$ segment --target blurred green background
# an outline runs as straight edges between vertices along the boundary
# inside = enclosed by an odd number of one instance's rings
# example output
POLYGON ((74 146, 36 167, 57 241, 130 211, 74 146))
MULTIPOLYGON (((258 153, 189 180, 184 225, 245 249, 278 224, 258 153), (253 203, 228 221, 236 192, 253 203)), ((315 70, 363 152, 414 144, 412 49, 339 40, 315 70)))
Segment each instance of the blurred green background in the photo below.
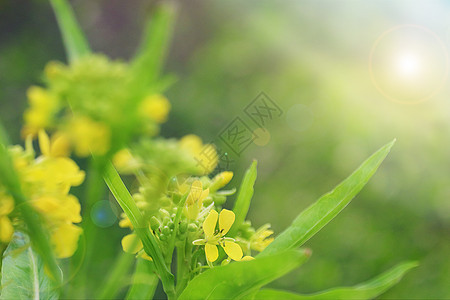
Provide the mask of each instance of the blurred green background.
MULTIPOLYGON (((258 178, 249 218, 256 227, 270 222, 276 232, 281 232, 297 214, 347 176, 367 157, 382 145, 397 137, 397 142, 391 154, 368 185, 345 211, 306 244, 313 250, 313 256, 305 266, 272 285, 280 288, 306 292, 312 292, 340 285, 352 285, 370 278, 403 260, 420 260, 421 265, 381 298, 450 298, 450 258, 450 114, 448 78, 448 48, 450 41, 450 3, 443 1, 240 1, 197 0, 180 2, 178 18, 165 72, 177 75, 178 81, 166 92, 173 106, 169 122, 163 126, 162 136, 179 137, 189 133, 200 135, 205 141, 213 141, 234 160, 229 167, 235 174, 232 184, 237 185, 253 158, 259 159, 258 178), (219 133, 237 116, 253 129, 258 127, 243 111, 260 92, 264 92, 284 111, 280 117, 275 117, 265 125, 266 139, 261 137, 238 157, 219 141, 219 133)), ((30 84, 40 84, 40 73, 48 60, 65 60, 64 50, 55 19, 47 1, 4 1, 0 2, 0 116, 15 142, 19 143, 21 115, 26 105, 25 91, 30 84)), ((93 49, 118 59, 130 59, 138 45, 146 16, 152 9, 154 2, 133 0, 78 0, 71 3, 93 49)), ((114 248, 98 257, 100 265, 108 266, 120 249, 120 238, 123 234, 116 224, 105 229, 105 242, 114 248)))

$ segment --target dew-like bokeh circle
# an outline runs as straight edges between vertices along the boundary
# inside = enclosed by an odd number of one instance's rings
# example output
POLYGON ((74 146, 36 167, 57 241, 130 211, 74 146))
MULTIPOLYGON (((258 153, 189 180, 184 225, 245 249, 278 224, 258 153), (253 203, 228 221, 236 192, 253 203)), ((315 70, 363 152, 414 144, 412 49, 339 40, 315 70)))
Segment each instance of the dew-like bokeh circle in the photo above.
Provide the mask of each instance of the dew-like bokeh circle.
POLYGON ((381 34, 372 47, 369 58, 369 70, 371 79, 375 87, 383 96, 392 101, 404 104, 414 104, 426 101, 435 96, 443 86, 447 79, 449 66, 449 60, 447 50, 444 43, 437 34, 425 27, 411 24, 407 24, 394 27, 381 34))
POLYGON ((117 220, 117 216, 112 205, 111 205, 110 201, 104 200, 96 202, 92 207, 91 212, 91 217, 94 224, 100 227, 105 228, 109 227, 113 225, 114 225, 117 220))
POLYGON ((271 138, 270 132, 267 129, 263 128, 258 128, 253 131, 253 132, 256 137, 254 141, 253 140, 254 144, 255 144, 259 146, 264 146, 268 144, 271 138))

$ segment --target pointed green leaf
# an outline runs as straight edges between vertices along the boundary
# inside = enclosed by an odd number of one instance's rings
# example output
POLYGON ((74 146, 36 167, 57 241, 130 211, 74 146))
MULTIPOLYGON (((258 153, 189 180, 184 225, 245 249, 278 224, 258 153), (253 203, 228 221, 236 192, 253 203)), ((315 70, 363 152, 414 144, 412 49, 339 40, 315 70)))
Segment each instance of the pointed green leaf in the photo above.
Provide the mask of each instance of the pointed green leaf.
POLYGON ((50 2, 56 15, 57 21, 61 31, 67 55, 70 62, 74 61, 85 55, 89 54, 91 52, 87 41, 83 34, 81 29, 75 17, 72 9, 69 3, 65 0, 50 0, 50 2))
POLYGON ((389 152, 395 141, 395 140, 385 145, 370 157, 355 171, 346 179, 330 192, 326 194, 305 210, 293 221, 292 225, 282 232, 259 256, 262 256, 271 254, 301 246, 304 243, 321 229, 349 204, 352 199, 356 196, 376 171, 389 152))
POLYGON ((154 13, 148 21, 144 33, 143 39, 139 48, 139 50, 133 62, 133 66, 135 73, 135 75, 141 85, 146 86, 155 81, 160 74, 167 52, 170 40, 172 36, 176 13, 176 8, 175 3, 169 2, 162 2, 156 9, 154 13))
POLYGON ((193 279, 179 297, 179 299, 236 299, 244 297, 268 283, 284 275, 305 262, 311 253, 307 248, 299 251, 293 250, 249 261, 237 262, 233 262, 225 266, 215 267, 204 272, 193 279))
POLYGON ((249 168, 246 172, 243 179, 234 205, 233 210, 236 216, 235 221, 229 232, 229 236, 234 236, 236 233, 240 225, 244 222, 248 212, 250 205, 251 200, 254 192, 254 184, 256 180, 257 174, 257 162, 258 161, 254 160, 249 168))
POLYGON ((334 288, 329 290, 308 295, 300 295, 289 292, 269 289, 263 289, 256 294, 255 299, 274 300, 282 299, 303 300, 324 300, 328 299, 332 300, 347 299, 357 299, 361 300, 366 299, 372 299, 383 293, 400 281, 407 271, 417 266, 417 263, 413 262, 407 262, 399 265, 369 281, 352 287, 344 287, 334 288))
POLYGON ((2 266, 1 294, 0 299, 58 299, 58 291, 52 286, 52 282, 45 272, 43 260, 31 249, 28 237, 24 234, 17 232, 16 231, 4 254, 2 266))

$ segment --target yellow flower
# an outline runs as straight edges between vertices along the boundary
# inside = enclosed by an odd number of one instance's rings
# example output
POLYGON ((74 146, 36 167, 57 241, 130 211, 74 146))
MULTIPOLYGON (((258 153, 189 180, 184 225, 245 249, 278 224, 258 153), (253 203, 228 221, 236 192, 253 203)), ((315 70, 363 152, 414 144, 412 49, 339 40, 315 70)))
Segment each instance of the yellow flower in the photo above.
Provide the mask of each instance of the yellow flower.
POLYGON ((192 134, 183 137, 179 142, 180 147, 187 152, 195 159, 196 163, 200 170, 201 174, 208 174, 212 172, 216 168, 218 161, 218 157, 216 149, 214 145, 210 144, 204 145, 200 137, 192 134))
POLYGON ((167 121, 167 117, 171 107, 170 103, 164 96, 159 94, 155 94, 147 97, 141 103, 139 111, 143 116, 148 118, 158 123, 163 123, 167 121))
POLYGON ((44 71, 45 76, 49 79, 52 79, 58 76, 63 74, 66 70, 67 69, 65 65, 60 62, 56 61, 51 61, 46 64, 44 71))
POLYGON ((225 171, 218 174, 213 178, 210 188, 211 191, 214 192, 220 189, 226 185, 230 182, 233 176, 233 172, 229 171, 225 171))
POLYGON ((11 240, 14 230, 12 223, 8 216, 14 209, 14 203, 13 199, 9 196, 0 194, 0 243, 7 243, 11 240))
POLYGON ((39 141, 39 145, 42 155, 49 157, 64 157, 70 155, 70 142, 69 138, 66 134, 60 133, 53 134, 51 140, 45 131, 41 129, 38 135, 39 141))
POLYGON ((28 89, 27 94, 30 106, 24 113, 24 120, 25 124, 22 130, 22 136, 25 137, 29 135, 35 136, 39 130, 47 127, 51 125, 54 113, 58 110, 58 102, 56 98, 52 96, 49 92, 42 88, 37 86, 33 86, 28 89))
POLYGON ((197 240, 192 243, 195 245, 205 245, 205 254, 208 261, 213 262, 217 260, 218 256, 218 250, 217 245, 220 245, 231 259, 238 261, 242 260, 243 253, 241 247, 231 238, 225 237, 235 220, 235 215, 231 210, 224 209, 218 214, 215 210, 211 210, 209 214, 203 223, 203 228, 205 236, 205 239, 197 240), (215 231, 217 220, 219 224, 219 230, 215 231))
POLYGON ((67 131, 74 145, 76 154, 81 157, 89 156, 90 154, 103 155, 109 150, 110 146, 111 133, 108 126, 100 122, 95 121, 87 117, 76 116, 72 119, 68 127, 67 131))
POLYGON ((130 220, 126 215, 125 213, 122 213, 121 217, 123 218, 119 221, 119 227, 124 228, 128 228, 133 229, 133 226, 130 220))
MULTIPOLYGON (((79 185, 83 182, 85 175, 79 168, 74 161, 67 157, 69 147, 66 137, 60 134, 56 134, 50 139, 42 129, 39 133, 39 143, 42 155, 36 158, 31 143, 31 139, 27 137, 27 144, 25 152, 22 148, 12 148, 11 150, 15 167, 19 175, 25 195, 30 199, 30 203, 42 216, 46 226, 49 229, 51 241, 54 247, 55 253, 58 258, 63 258, 70 257, 76 251, 79 237, 82 231, 81 228, 73 224, 81 222, 81 207, 77 198, 69 193, 71 187, 79 185)), ((2 232, 5 221, 2 217, 2 232)))
POLYGON ((77 248, 78 240, 82 232, 81 228, 70 223, 62 223, 52 229, 51 234, 51 241, 55 250, 55 253, 58 258, 65 258, 69 257, 73 255, 77 248))
POLYGON ((196 219, 203 205, 203 201, 209 194, 209 189, 203 190, 203 187, 201 181, 197 180, 196 180, 192 183, 191 188, 186 200, 186 214, 189 219, 194 220, 196 219))
POLYGON ((134 234, 129 234, 123 237, 122 241, 121 242, 124 252, 132 254, 136 254, 140 257, 141 257, 150 261, 152 261, 152 259, 143 249, 143 245, 141 241, 136 234, 132 233, 134 234))
POLYGON ((273 231, 268 228, 270 228, 270 224, 266 224, 262 226, 253 234, 253 235, 250 239, 250 248, 259 252, 261 252, 275 239, 272 237, 268 238, 274 233, 273 231))
POLYGON ((68 195, 63 198, 59 199, 55 197, 45 196, 39 198, 31 201, 32 205, 41 213, 46 216, 49 221, 53 223, 63 222, 78 223, 82 221, 80 213, 81 209, 80 203, 76 197, 72 195, 68 195))
POLYGON ((139 164, 138 160, 134 158, 129 149, 122 149, 115 154, 112 161, 114 165, 119 172, 123 174, 131 174, 131 173, 139 168, 139 164))

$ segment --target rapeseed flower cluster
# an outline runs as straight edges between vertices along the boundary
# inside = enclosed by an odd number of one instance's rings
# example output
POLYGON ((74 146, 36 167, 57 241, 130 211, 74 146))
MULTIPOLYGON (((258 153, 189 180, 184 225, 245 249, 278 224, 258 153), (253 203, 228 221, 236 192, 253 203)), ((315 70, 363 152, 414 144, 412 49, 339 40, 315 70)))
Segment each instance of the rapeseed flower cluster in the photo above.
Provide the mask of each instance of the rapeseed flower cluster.
MULTIPOLYGON (((42 219, 49 231, 51 243, 58 258, 66 258, 72 256, 77 248, 79 238, 82 232, 81 228, 74 224, 82 222, 80 212, 81 208, 78 199, 70 193, 71 187, 80 185, 84 181, 85 173, 81 171, 75 162, 68 157, 69 151, 69 143, 67 137, 61 134, 56 134, 50 139, 46 133, 42 130, 38 132, 40 149, 41 154, 37 158, 30 139, 28 137, 25 150, 19 146, 14 146, 10 150, 15 170, 18 174, 23 191, 29 202, 42 217, 42 219)), ((0 187, 0 218, 2 225, 0 229, 0 240, 4 243, 9 242, 15 227, 24 228, 19 218, 14 218, 19 215, 14 209, 14 202, 3 187, 0 187)))
POLYGON ((29 89, 27 94, 29 106, 24 114, 24 123, 22 134, 24 138, 28 136, 36 137, 41 129, 62 132, 69 138, 75 153, 78 157, 86 157, 92 154, 98 156, 112 154, 121 148, 134 137, 156 135, 159 130, 158 124, 165 123, 171 106, 168 100, 155 89, 136 89, 136 80, 129 65, 122 62, 112 61, 101 55, 91 55, 80 59, 68 66, 58 62, 51 62, 45 67, 44 78, 45 87, 34 86, 29 89))
MULTIPOLYGON (((114 157, 113 161, 117 169, 124 175, 133 175, 137 182, 138 188, 132 197, 147 221, 150 229, 157 238, 161 248, 166 255, 172 255, 165 250, 170 251, 170 244, 172 240, 176 243, 182 243, 186 242, 194 247, 200 247, 204 252, 205 263, 210 266, 221 258, 223 265, 231 261, 251 260, 251 250, 261 252, 273 239, 269 237, 272 233, 268 224, 256 230, 246 224, 231 236, 227 235, 236 218, 234 212, 222 208, 226 201, 227 197, 235 193, 236 189, 222 190, 233 179, 233 173, 229 171, 222 172, 212 177, 208 176, 217 166, 218 156, 214 145, 205 145, 199 137, 194 135, 188 135, 179 140, 171 139, 146 139, 130 148, 119 151, 114 157), (212 160, 206 169, 201 164, 202 157, 206 152, 212 160), (218 247, 222 248, 226 256, 221 255, 218 247)), ((146 259, 151 259, 143 250, 143 245, 136 234, 132 233, 125 236, 122 240, 122 246, 125 252, 131 253, 146 259)), ((127 216, 123 214, 119 226, 133 230, 133 226, 127 216)))

